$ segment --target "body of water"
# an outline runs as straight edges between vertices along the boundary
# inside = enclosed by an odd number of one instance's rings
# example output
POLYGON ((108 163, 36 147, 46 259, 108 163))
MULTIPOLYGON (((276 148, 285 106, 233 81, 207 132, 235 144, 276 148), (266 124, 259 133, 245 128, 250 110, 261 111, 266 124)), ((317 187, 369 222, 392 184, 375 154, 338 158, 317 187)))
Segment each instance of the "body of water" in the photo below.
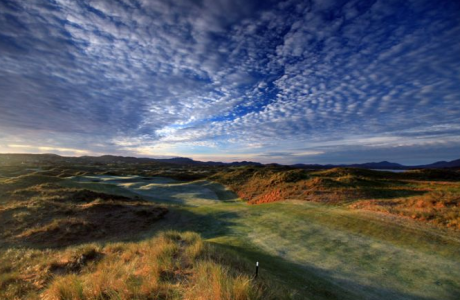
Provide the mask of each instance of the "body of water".
POLYGON ((370 170, 379 171, 392 172, 397 173, 401 173, 406 171, 408 170, 392 169, 372 169, 370 170))

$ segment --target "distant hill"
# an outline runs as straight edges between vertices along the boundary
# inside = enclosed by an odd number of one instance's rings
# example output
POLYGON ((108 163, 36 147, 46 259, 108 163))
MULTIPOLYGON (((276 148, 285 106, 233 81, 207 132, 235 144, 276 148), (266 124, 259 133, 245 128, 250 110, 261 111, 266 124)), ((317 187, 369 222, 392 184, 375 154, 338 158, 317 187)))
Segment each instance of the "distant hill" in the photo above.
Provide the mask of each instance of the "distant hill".
POLYGON ((341 164, 335 165, 329 164, 325 165, 315 164, 301 164, 291 165, 294 167, 306 169, 329 169, 339 167, 348 167, 368 169, 408 169, 412 167, 402 165, 397 163, 392 163, 387 161, 383 161, 381 162, 374 162, 358 164, 341 164))
POLYGON ((368 169, 384 170, 385 169, 401 170, 418 169, 444 169, 448 168, 453 169, 460 169, 460 158, 449 162, 443 161, 436 162, 432 164, 412 166, 408 166, 396 163, 386 161, 378 162, 374 162, 358 164, 343 164, 335 165, 329 164, 325 165, 315 164, 297 164, 291 166, 293 167, 305 169, 329 169, 339 167, 348 167, 368 169))
MULTIPOLYGON (((133 164, 159 164, 205 166, 260 166, 265 165, 257 162, 245 161, 227 163, 223 162, 207 161, 197 161, 190 158, 183 157, 165 158, 143 158, 119 156, 110 155, 96 156, 67 157, 54 154, 0 154, 0 165, 21 164, 49 164, 62 163, 85 164, 122 164, 126 163, 133 164)), ((298 164, 290 165, 289 167, 305 169, 329 169, 339 167, 350 167, 368 169, 397 169, 401 170, 414 169, 436 169, 451 168, 460 169, 460 159, 451 161, 439 161, 431 164, 414 166, 407 166, 396 163, 386 161, 357 164, 336 164, 338 165, 328 164, 324 165, 318 164, 298 164)))
POLYGON ((449 161, 451 162, 444 161, 434 162, 436 163, 426 165, 418 166, 418 168, 460 168, 460 159, 456 159, 458 160, 449 161))
POLYGON ((163 159, 130 157, 109 155, 97 156, 91 156, 71 157, 61 156, 54 154, 0 154, 0 165, 31 164, 60 164, 64 163, 81 164, 100 164, 104 165, 109 164, 155 164, 192 165, 213 166, 217 166, 221 165, 226 166, 239 166, 262 165, 261 163, 248 161, 234 162, 229 163, 208 161, 209 162, 198 161, 188 158, 182 157, 178 157, 163 159))
POLYGON ((397 163, 392 163, 387 161, 384 161, 380 162, 375 162, 359 164, 355 164, 347 165, 347 167, 355 167, 369 169, 403 169, 407 168, 407 167, 397 163))

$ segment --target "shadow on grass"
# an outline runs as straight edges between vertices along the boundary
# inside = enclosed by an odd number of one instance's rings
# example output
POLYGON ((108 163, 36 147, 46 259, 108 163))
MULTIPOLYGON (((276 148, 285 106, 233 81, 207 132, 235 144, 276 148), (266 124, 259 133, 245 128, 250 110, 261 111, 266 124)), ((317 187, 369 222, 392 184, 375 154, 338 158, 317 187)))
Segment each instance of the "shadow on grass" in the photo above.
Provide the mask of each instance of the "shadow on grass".
POLYGON ((224 202, 228 203, 241 201, 240 200, 237 195, 223 186, 217 183, 202 180, 189 182, 166 182, 152 183, 146 180, 147 181, 132 183, 128 186, 124 187, 132 192, 140 195, 144 198, 157 203, 168 204, 173 204, 185 206, 199 206, 208 205, 213 203, 224 202))
MULTIPOLYGON (((27 247, 34 249, 57 248, 65 248, 90 243, 98 243, 103 244, 115 242, 138 242, 152 237, 165 230, 173 230, 181 232, 192 231, 199 233, 205 239, 228 235, 230 232, 230 227, 235 225, 234 219, 239 218, 238 213, 229 212, 197 213, 192 210, 178 206, 170 206, 167 213, 158 219, 153 219, 147 223, 143 220, 130 219, 126 219, 131 222, 120 223, 117 229, 112 228, 111 231, 104 234, 104 227, 100 231, 98 227, 91 228, 92 232, 88 232, 87 228, 82 228, 81 233, 81 238, 76 238, 72 240, 67 239, 62 241, 62 243, 55 239, 51 243, 45 239, 43 240, 24 241, 20 240, 4 240, 0 239, 0 249, 17 248, 27 247)), ((76 232, 71 232, 73 236, 78 233, 78 227, 76 232)), ((137 218, 144 218, 140 214, 137 218)))
POLYGON ((371 198, 376 199, 390 199, 406 197, 417 196, 423 195, 427 193, 428 193, 428 191, 422 190, 400 189, 365 189, 364 191, 363 189, 364 195, 363 199, 371 198))
POLYGON ((230 228, 235 225, 234 220, 240 217, 237 213, 231 212, 205 213, 196 213, 190 210, 177 207, 170 207, 167 215, 161 220, 152 225, 149 232, 145 235, 151 236, 161 231, 168 230, 174 230, 179 232, 192 231, 199 233, 203 238, 208 239, 229 235, 230 233, 230 228))
POLYGON ((200 181, 200 185, 211 190, 216 193, 217 196, 220 201, 224 202, 239 202, 241 201, 239 197, 233 192, 222 185, 221 184, 209 181, 202 181, 201 183, 200 181))
MULTIPOLYGON (((253 262, 259 262, 260 266, 259 271, 259 277, 277 281, 282 285, 288 287, 293 299, 383 299, 434 300, 440 298, 425 297, 418 295, 411 294, 381 286, 376 282, 372 285, 367 285, 341 278, 339 279, 334 272, 310 266, 304 266, 289 261, 279 256, 270 255, 259 250, 250 245, 241 244, 237 245, 232 245, 210 242, 215 246, 234 255, 239 255, 253 262)), ((449 292, 448 296, 442 299, 458 299, 459 290, 449 292)))

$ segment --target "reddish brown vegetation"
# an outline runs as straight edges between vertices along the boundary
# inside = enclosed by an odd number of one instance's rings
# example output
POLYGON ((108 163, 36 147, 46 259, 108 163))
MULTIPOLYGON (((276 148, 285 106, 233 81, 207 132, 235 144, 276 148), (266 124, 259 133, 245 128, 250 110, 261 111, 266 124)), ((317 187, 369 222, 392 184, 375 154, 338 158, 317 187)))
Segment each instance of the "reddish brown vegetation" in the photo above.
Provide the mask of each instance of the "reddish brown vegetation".
POLYGON ((420 170, 399 174, 348 168, 339 168, 321 171, 314 171, 296 170, 279 167, 254 167, 250 168, 241 168, 213 175, 212 179, 229 186, 241 198, 245 200, 250 204, 258 204, 293 199, 328 203, 333 204, 354 203, 349 207, 379 211, 400 215, 454 229, 460 229, 460 220, 459 195, 460 185, 456 180, 460 178, 458 172, 437 170, 420 170), (442 192, 443 188, 448 192, 442 192))
POLYGON ((440 191, 420 196, 408 198, 402 198, 383 200, 369 200, 359 201, 351 205, 352 208, 364 209, 388 213, 395 214, 406 217, 409 217, 416 220, 428 222, 436 225, 445 226, 449 228, 460 230, 460 195, 456 193, 448 193, 440 191))
POLYGON ((337 203, 359 199, 374 197, 379 194, 384 193, 400 192, 405 190, 405 186, 386 179, 374 178, 370 179, 365 177, 369 173, 375 176, 374 172, 365 170, 351 169, 335 169, 323 171, 308 171, 295 169, 260 167, 258 168, 243 168, 224 173, 219 173, 211 178, 228 186, 242 199, 247 200, 249 204, 256 204, 293 199, 332 203, 337 203))

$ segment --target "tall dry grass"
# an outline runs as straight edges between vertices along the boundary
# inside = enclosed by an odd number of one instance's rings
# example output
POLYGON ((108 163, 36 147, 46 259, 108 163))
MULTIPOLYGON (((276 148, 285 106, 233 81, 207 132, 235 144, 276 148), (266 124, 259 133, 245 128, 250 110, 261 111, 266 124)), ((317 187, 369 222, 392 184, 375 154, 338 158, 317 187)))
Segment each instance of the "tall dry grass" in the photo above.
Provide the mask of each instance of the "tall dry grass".
POLYGON ((231 257, 207 244, 195 233, 166 232, 151 240, 139 243, 121 243, 111 244, 98 250, 100 259, 89 262, 77 272, 66 272, 61 270, 62 274, 56 275, 42 294, 42 299, 46 300, 121 299, 169 299, 208 300, 233 300, 284 299, 284 293, 273 291, 264 280, 254 280, 247 263, 240 259, 231 257))
POLYGON ((460 230, 460 194, 456 192, 434 191, 424 195, 415 197, 380 200, 369 200, 359 201, 350 206, 354 208, 364 209, 388 213, 411 218, 415 220, 427 222, 431 223, 435 225, 460 230))

